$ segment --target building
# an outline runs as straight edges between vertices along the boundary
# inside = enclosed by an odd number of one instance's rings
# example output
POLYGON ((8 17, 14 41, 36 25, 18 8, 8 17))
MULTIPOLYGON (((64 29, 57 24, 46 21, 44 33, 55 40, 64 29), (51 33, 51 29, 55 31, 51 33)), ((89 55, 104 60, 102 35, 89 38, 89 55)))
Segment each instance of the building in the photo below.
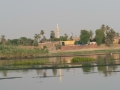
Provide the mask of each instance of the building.
POLYGON ((56 38, 60 38, 60 33, 58 24, 57 22, 56 33, 56 38))
POLYGON ((115 36, 114 39, 113 44, 118 44, 120 39, 120 36, 115 36))
POLYGON ((60 41, 60 45, 63 46, 70 45, 74 45, 75 41, 71 40, 73 41, 60 41))

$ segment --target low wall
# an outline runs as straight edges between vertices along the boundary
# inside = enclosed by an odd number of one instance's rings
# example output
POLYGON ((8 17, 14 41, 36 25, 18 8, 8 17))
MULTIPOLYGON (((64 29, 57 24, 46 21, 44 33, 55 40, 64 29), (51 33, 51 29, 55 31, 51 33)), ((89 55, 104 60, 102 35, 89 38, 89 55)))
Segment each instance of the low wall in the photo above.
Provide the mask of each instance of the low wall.
POLYGON ((96 44, 92 44, 90 45, 82 45, 76 46, 78 45, 65 46, 61 46, 61 50, 73 50, 82 49, 93 48, 97 48, 99 46, 96 44))

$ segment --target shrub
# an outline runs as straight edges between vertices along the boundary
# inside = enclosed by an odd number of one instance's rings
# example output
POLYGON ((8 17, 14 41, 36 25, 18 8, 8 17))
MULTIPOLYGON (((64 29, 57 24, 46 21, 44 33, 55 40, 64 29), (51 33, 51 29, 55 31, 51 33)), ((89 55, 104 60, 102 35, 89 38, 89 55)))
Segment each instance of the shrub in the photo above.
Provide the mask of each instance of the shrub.
POLYGON ((82 57, 74 57, 72 60, 72 62, 83 62, 90 61, 94 61, 96 59, 92 58, 82 57))

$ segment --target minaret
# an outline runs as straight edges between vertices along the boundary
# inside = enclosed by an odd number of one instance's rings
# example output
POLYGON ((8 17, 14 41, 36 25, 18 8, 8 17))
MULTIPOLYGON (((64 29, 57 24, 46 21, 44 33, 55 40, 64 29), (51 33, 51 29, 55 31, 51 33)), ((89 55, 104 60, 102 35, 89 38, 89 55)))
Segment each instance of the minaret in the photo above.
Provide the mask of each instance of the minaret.
POLYGON ((60 35, 58 23, 57 22, 56 33, 56 38, 60 38, 60 35))

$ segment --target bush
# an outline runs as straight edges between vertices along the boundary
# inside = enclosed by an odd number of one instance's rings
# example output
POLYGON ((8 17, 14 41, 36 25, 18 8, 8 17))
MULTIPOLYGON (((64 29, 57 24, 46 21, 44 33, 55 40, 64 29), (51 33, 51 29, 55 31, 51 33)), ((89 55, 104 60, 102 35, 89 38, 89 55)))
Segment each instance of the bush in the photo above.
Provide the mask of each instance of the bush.
POLYGON ((83 62, 90 61, 94 61, 96 59, 92 58, 80 57, 74 57, 72 60, 72 62, 83 62))
POLYGON ((0 59, 10 59, 15 58, 13 59, 22 58, 31 58, 39 56, 43 54, 48 54, 49 53, 49 49, 48 51, 47 47, 44 46, 44 48, 40 48, 42 49, 35 47, 34 49, 30 49, 22 48, 18 46, 6 46, 0 45, 0 59))

